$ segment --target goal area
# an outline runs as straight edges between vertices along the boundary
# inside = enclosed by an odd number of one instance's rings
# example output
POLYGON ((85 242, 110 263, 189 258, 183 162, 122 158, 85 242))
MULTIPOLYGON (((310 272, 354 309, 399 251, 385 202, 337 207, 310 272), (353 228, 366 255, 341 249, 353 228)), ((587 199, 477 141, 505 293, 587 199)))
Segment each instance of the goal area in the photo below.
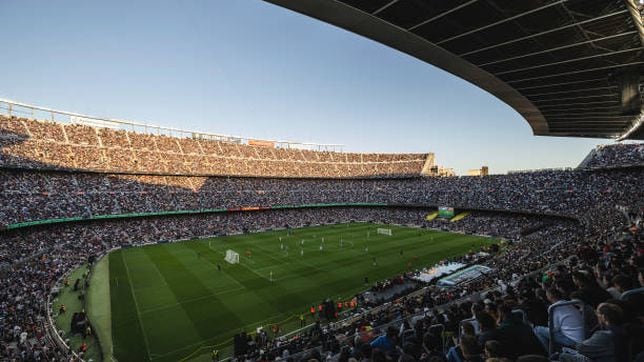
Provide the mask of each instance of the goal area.
POLYGON ((225 261, 231 264, 238 264, 239 262, 239 254, 236 252, 230 249, 226 250, 225 261))
POLYGON ((377 234, 382 235, 392 236, 392 230, 387 228, 378 228, 377 230, 377 234))

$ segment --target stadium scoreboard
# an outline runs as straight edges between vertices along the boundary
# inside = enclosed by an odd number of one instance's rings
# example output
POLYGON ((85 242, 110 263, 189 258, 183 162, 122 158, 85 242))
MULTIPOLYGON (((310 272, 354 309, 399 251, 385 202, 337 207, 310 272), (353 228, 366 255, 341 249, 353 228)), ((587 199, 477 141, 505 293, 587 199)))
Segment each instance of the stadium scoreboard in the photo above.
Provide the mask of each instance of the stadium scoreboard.
POLYGON ((448 219, 452 219, 450 218, 454 217, 454 208, 452 207, 440 206, 438 210, 438 216, 441 218, 448 219))

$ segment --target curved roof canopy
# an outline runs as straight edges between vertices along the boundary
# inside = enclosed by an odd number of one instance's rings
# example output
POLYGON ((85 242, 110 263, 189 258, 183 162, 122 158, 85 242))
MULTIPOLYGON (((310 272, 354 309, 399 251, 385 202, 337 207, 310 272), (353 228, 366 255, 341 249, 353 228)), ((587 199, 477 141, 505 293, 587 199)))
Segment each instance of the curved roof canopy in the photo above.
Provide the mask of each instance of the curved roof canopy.
POLYGON ((265 0, 335 25, 392 47, 443 69, 488 91, 518 111, 529 123, 535 135, 644 139, 644 128, 642 114, 642 87, 644 36, 642 24, 642 7, 637 0, 265 0))

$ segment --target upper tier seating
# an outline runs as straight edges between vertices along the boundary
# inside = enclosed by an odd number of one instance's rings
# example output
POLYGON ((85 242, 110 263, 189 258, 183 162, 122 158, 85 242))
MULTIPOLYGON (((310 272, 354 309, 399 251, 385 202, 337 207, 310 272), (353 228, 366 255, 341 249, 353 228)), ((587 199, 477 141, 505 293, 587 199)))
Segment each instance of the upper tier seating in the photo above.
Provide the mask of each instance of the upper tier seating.
POLYGON ((601 145, 596 147, 587 158, 581 166, 581 168, 593 169, 644 166, 644 143, 635 144, 623 143, 625 144, 601 145))
POLYGON ((39 220, 78 217, 85 218, 102 215, 227 208, 237 207, 345 203, 381 203, 385 204, 443 206, 495 210, 507 210, 577 216, 596 206, 599 201, 610 196, 623 205, 633 201, 616 197, 629 190, 628 198, 644 199, 641 186, 644 182, 644 169, 630 169, 592 172, 580 171, 550 171, 478 177, 466 177, 344 180, 336 179, 300 179, 127 175, 73 172, 0 169, 0 203, 6 207, 0 208, 0 225, 39 220))
POLYGON ((100 128, 83 125, 31 120, 22 118, 0 116, 0 167, 89 170, 101 172, 176 175, 236 176, 326 178, 418 176, 430 154, 375 154, 324 152, 295 149, 273 148, 200 139, 170 137, 162 135, 153 135, 106 128, 100 128))

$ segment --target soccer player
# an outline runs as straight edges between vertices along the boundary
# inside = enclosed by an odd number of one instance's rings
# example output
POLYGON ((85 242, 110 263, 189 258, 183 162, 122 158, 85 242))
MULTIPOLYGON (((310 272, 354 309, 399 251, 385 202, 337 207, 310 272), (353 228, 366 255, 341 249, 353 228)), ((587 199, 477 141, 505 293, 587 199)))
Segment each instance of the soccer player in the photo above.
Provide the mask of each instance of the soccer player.
POLYGON ((304 255, 304 251, 305 250, 301 249, 300 254, 302 257, 304 255))
POLYGON ((220 263, 217 263, 217 268, 220 273, 222 269, 222 268, 220 263))
POLYGON ((375 268, 377 265, 377 261, 375 256, 373 256, 372 259, 372 263, 375 268))

